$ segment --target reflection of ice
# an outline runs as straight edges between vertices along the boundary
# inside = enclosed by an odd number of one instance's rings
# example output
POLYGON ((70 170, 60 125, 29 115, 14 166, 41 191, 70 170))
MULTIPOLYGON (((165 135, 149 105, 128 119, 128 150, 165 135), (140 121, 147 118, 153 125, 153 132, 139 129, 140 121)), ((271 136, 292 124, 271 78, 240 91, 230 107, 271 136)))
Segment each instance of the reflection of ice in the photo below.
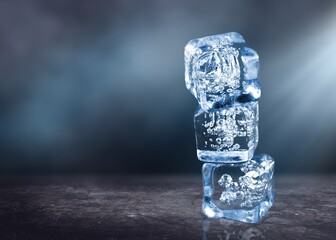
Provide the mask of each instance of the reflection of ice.
POLYGON ((238 239, 242 240, 265 239, 261 230, 256 227, 250 227, 250 225, 243 225, 231 220, 223 219, 209 219, 203 216, 202 224, 202 228, 203 232, 202 236, 202 240, 218 239, 223 240, 234 240, 238 239))

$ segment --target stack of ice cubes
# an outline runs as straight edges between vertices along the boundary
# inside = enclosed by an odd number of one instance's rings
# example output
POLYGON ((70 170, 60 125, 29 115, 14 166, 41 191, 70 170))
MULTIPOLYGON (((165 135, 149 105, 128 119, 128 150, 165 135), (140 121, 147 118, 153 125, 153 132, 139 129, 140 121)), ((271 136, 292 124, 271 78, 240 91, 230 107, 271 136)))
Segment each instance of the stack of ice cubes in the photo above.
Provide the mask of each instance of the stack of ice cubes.
POLYGON ((217 218, 222 217, 252 223, 258 222, 266 213, 273 204, 274 188, 273 183, 274 161, 269 155, 264 154, 254 155, 258 142, 258 124, 259 116, 258 103, 261 93, 258 77, 259 63, 259 56, 253 49, 249 48, 241 35, 234 32, 194 39, 188 42, 185 48, 185 79, 187 88, 198 100, 199 106, 194 115, 194 124, 198 159, 204 162, 202 171, 204 196, 202 210, 205 215, 211 218, 217 218))

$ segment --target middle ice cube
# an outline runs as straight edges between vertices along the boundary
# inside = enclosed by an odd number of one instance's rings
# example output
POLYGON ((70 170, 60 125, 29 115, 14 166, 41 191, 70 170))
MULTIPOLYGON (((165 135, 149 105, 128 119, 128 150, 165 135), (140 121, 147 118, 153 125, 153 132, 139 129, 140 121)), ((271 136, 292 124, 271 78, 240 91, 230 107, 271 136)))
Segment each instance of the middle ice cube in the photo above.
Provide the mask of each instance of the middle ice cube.
POLYGON ((235 105, 215 111, 205 112, 199 107, 196 111, 194 117, 194 123, 196 139, 197 155, 199 160, 207 162, 215 162, 228 163, 245 162, 252 158, 258 142, 258 123, 259 117, 258 106, 258 102, 251 102, 249 103, 235 105))

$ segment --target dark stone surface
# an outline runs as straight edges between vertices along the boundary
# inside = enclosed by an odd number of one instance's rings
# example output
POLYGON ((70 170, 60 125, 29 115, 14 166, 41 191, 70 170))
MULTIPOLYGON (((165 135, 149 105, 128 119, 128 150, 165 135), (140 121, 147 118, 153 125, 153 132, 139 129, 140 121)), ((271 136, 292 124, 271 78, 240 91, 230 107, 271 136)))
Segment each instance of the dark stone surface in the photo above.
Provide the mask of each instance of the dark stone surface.
POLYGON ((316 177, 280 177, 276 179, 276 192, 275 205, 259 224, 247 224, 223 219, 217 220, 208 220, 202 217, 200 210, 202 198, 201 176, 172 176, 94 177, 90 176, 22 177, 2 177, 0 185, 0 239, 101 239, 253 239, 336 239, 336 176, 316 177))

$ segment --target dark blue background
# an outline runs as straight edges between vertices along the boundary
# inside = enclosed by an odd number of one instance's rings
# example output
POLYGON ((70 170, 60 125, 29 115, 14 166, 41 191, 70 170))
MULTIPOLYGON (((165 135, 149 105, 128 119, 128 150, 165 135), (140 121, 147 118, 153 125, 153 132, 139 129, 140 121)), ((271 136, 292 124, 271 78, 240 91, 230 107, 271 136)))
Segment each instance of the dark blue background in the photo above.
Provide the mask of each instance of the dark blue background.
POLYGON ((201 164, 197 161, 192 117, 198 103, 185 87, 183 51, 185 43, 193 38, 233 31, 241 33, 252 47, 259 53, 261 62, 260 79, 262 86, 262 96, 260 102, 260 138, 257 152, 271 154, 276 160, 276 168, 279 173, 336 173, 335 148, 336 132, 336 2, 312 0, 288 1, 109 1, 42 1, 0 1, 0 167, 0 172, 74 173, 199 173, 201 164))

